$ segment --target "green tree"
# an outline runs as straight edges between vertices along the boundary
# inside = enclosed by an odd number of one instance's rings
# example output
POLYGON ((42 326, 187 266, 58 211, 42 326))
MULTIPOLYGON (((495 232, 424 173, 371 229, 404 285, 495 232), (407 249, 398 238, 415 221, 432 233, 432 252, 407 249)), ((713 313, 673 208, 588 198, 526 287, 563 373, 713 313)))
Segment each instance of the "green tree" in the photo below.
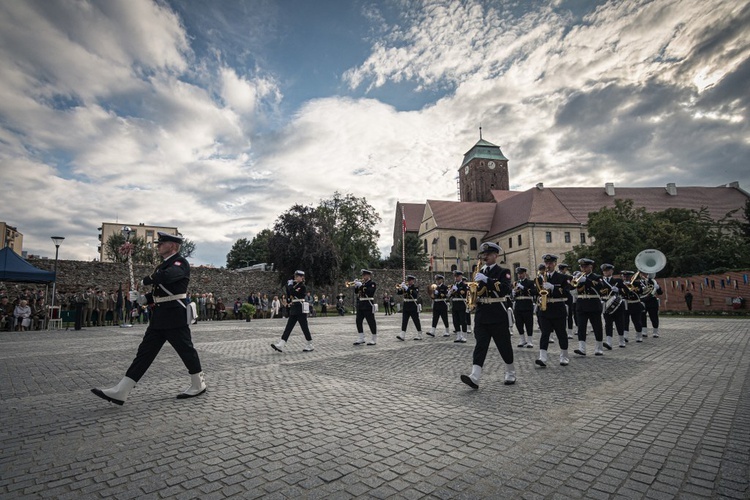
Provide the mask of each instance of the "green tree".
POLYGON ((300 269, 306 273, 306 281, 312 285, 327 285, 332 284, 338 275, 339 257, 337 250, 329 234, 322 230, 316 209, 308 206, 294 205, 277 219, 268 246, 272 261, 279 274, 280 282, 284 283, 293 276, 295 270, 300 269))
MULTIPOLYGON (((144 238, 137 236, 131 236, 128 241, 132 244, 132 258, 134 263, 139 264, 154 264, 156 261, 156 255, 154 249, 149 248, 144 238)), ((116 262, 127 262, 127 255, 121 254, 120 250, 126 239, 121 233, 113 233, 107 240, 104 245, 104 254, 107 259, 116 262)))
POLYGON ((227 255, 227 269, 238 269, 260 263, 266 263, 271 261, 268 245, 273 234, 270 229, 265 229, 257 233, 253 240, 249 241, 245 238, 241 238, 235 242, 227 255))
POLYGON ((378 262, 380 258, 380 252, 377 246, 379 232, 374 228, 382 219, 372 206, 368 204, 365 198, 358 198, 350 194, 343 196, 336 191, 331 199, 322 200, 316 211, 321 229, 330 235, 340 257, 339 272, 343 276, 348 275, 352 267, 357 268, 369 266, 378 262))
MULTIPOLYGON (((404 241, 405 268, 409 270, 420 270, 426 268, 428 261, 428 257, 424 249, 424 242, 418 238, 418 236, 412 233, 408 233, 404 241)), ((401 248, 401 240, 397 240, 396 247, 389 257, 381 262, 381 266, 385 268, 396 269, 402 268, 403 262, 401 248)))
POLYGON ((181 255, 186 259, 191 257, 194 253, 196 248, 196 243, 191 240, 187 238, 184 238, 180 250, 181 255))

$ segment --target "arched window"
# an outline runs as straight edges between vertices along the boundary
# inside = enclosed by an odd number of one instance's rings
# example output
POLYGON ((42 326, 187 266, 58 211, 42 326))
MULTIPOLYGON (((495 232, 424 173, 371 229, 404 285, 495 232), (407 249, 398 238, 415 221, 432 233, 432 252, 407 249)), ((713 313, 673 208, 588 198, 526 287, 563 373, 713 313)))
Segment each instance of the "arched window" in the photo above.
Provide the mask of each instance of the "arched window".
POLYGON ((455 271, 457 270, 457 266, 456 264, 452 264, 451 267, 451 272, 455 271))
POLYGON ((477 239, 474 237, 473 236, 470 240, 470 250, 474 251, 478 249, 477 244, 477 239))
POLYGON ((452 236, 450 236, 449 239, 449 250, 456 250, 457 246, 456 244, 457 242, 456 237, 452 236))

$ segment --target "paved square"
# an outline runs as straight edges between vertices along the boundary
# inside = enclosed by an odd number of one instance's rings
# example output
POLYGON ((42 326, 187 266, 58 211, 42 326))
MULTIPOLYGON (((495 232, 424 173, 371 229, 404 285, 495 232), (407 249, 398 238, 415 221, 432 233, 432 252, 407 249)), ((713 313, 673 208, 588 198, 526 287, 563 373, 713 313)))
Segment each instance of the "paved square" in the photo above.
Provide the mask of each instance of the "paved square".
MULTIPOLYGON (((310 319, 316 351, 303 354, 304 338, 297 327, 284 353, 274 352, 269 345, 280 337, 286 320, 204 322, 193 327, 193 338, 206 373, 208 392, 196 399, 174 399, 190 382, 184 367, 168 343, 122 408, 91 395, 91 387, 108 387, 120 380, 134 355, 146 326, 0 334, 0 401, 2 453, 0 459, 0 497, 7 498, 455 498, 750 498, 750 320, 662 318, 661 337, 607 352, 601 357, 572 355, 567 368, 551 362, 545 370, 534 365, 538 352, 538 331, 535 349, 515 349, 518 383, 504 387, 502 359, 492 345, 478 392, 460 383, 459 374, 469 372, 474 341, 455 345, 452 338, 396 341, 401 317, 378 314, 378 346, 357 346, 353 316, 310 319)), ((556 361, 559 348, 552 344, 549 358, 556 361)))

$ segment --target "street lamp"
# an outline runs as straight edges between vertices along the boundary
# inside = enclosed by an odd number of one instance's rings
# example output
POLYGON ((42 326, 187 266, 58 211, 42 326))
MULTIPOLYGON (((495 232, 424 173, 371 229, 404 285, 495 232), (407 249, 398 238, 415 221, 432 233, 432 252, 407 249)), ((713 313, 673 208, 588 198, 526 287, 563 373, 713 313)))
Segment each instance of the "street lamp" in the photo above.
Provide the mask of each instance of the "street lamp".
MULTIPOLYGON (((132 260, 132 256, 133 244, 128 241, 134 231, 128 226, 123 226, 121 229, 121 233, 125 240, 123 244, 120 248, 120 253, 125 256, 128 262, 130 285, 129 291, 135 290, 135 285, 132 260)), ((125 317, 123 321, 120 325, 121 328, 131 328, 133 325, 129 322, 130 316, 129 311, 125 310, 125 317)))
MULTIPOLYGON (((59 248, 62 242, 66 238, 59 236, 52 236, 51 238, 56 248, 55 261, 54 267, 55 279, 53 282, 53 287, 51 301, 50 310, 50 314, 54 314, 54 309, 56 292, 57 270, 58 257, 59 253, 59 248)), ((48 319, 47 327, 49 330, 50 323, 51 323, 48 319)))

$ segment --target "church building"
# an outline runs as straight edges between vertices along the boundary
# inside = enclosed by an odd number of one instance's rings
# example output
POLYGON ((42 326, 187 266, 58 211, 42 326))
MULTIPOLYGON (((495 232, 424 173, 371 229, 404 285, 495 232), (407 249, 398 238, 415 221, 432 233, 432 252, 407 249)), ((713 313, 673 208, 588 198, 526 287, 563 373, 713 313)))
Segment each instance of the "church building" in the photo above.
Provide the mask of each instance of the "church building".
POLYGON ((424 245, 431 272, 445 274, 457 269, 468 273, 476 263, 479 245, 487 240, 496 243, 504 250, 501 259, 511 269, 521 266, 534 270, 544 254, 553 253, 561 258, 576 245, 590 243, 587 232, 588 214, 604 207, 614 207, 616 200, 633 200, 635 207, 643 207, 652 213, 670 208, 696 209, 706 207, 711 217, 718 220, 731 211, 743 207, 750 196, 735 182, 716 187, 679 187, 673 183, 660 187, 629 188, 607 183, 602 187, 547 187, 541 183, 525 191, 510 191, 508 160, 498 146, 482 139, 480 133, 480 140, 466 153, 458 170, 460 201, 428 200, 423 203, 397 203, 394 223, 392 252, 401 253, 402 225, 405 219, 406 232, 417 235, 424 245))

